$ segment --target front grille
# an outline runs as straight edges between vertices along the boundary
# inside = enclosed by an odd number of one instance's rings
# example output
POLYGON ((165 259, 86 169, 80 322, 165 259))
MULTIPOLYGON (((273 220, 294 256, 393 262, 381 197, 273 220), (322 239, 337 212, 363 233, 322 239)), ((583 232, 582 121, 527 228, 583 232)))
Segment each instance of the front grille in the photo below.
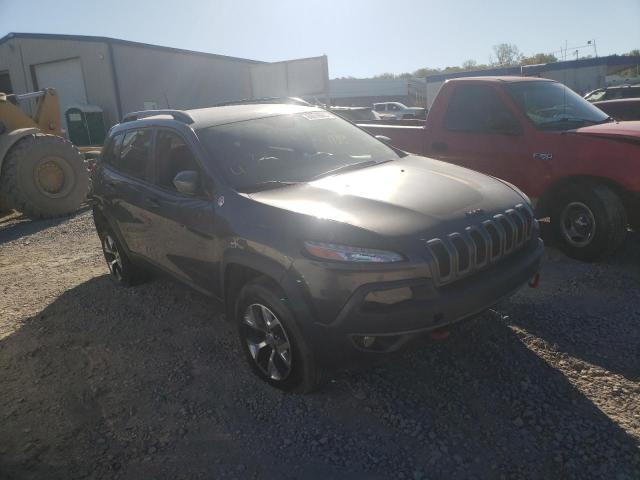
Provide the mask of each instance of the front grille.
POLYGON ((522 247, 532 236, 534 224, 534 216, 528 207, 523 204, 519 204, 514 207, 492 217, 476 225, 470 225, 460 232, 453 232, 442 238, 435 238, 427 241, 427 248, 432 258, 432 269, 434 273, 434 280, 437 285, 443 285, 464 277, 489 265, 496 262, 522 247))

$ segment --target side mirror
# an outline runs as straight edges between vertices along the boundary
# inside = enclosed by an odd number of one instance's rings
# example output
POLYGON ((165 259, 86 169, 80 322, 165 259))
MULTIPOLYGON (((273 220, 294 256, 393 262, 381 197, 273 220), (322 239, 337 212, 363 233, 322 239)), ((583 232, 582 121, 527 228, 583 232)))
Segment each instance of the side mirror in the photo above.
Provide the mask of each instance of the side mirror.
POLYGON ((507 112, 501 111, 491 116, 487 122, 490 133, 493 133, 509 135, 517 135, 521 133, 521 128, 519 122, 511 115, 507 112))
POLYGON ((173 180, 173 184, 178 192, 187 195, 194 195, 198 192, 199 182, 199 177, 198 172, 191 170, 185 170, 177 173, 173 180))
POLYGON ((388 144, 390 145, 392 140, 388 137, 383 135, 376 135, 375 138, 383 142, 383 143, 388 144))

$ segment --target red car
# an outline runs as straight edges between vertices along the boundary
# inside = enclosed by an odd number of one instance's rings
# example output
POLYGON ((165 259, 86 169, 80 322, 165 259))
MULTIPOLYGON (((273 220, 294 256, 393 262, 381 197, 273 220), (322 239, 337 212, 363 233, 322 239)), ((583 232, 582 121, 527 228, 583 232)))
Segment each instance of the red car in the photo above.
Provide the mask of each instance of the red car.
POLYGON ((538 217, 551 217, 552 226, 566 253, 578 259, 593 260, 606 256, 616 250, 624 241, 628 224, 640 226, 640 122, 615 122, 605 113, 562 84, 551 80, 527 77, 479 77, 454 79, 445 83, 434 101, 425 126, 359 125, 374 134, 388 137, 393 145, 404 150, 468 167, 500 178, 512 183, 533 199, 538 217))
POLYGON ((619 121, 629 121, 640 120, 640 98, 630 98, 626 99, 620 99, 594 102, 593 105, 595 105, 613 118, 619 121))

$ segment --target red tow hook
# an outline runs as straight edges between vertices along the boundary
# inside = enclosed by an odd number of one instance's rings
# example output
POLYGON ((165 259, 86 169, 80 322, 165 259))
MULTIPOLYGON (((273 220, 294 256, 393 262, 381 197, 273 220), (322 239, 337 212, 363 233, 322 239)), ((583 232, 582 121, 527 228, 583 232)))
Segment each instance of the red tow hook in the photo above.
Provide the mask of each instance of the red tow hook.
POLYGON ((531 288, 536 288, 539 286, 540 280, 540 275, 541 274, 537 273, 529 280, 528 285, 531 288))

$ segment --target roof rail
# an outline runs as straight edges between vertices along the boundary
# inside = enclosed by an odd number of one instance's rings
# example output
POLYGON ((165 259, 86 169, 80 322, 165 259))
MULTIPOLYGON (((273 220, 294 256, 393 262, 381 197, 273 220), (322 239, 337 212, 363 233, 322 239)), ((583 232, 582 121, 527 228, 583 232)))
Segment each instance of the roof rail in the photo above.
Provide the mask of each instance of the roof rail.
POLYGON ((148 110, 133 112, 126 114, 122 119, 121 123, 138 120, 147 117, 159 115, 167 115, 172 117, 176 120, 188 124, 194 123, 194 119, 187 112, 180 110, 163 109, 161 110, 148 110))
POLYGON ((216 104, 215 107, 224 106, 236 105, 249 104, 289 104, 307 106, 312 106, 310 103, 298 97, 263 97, 261 98, 249 98, 226 102, 216 104))

